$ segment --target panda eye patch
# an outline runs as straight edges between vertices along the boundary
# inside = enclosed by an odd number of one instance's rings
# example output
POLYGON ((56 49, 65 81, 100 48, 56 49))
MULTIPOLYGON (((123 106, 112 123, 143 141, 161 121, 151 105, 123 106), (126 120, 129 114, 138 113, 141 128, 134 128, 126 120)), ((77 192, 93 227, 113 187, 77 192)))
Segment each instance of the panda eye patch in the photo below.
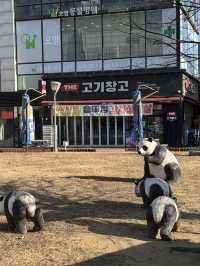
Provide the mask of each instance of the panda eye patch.
POLYGON ((144 151, 147 151, 148 148, 145 146, 142 147, 144 151))

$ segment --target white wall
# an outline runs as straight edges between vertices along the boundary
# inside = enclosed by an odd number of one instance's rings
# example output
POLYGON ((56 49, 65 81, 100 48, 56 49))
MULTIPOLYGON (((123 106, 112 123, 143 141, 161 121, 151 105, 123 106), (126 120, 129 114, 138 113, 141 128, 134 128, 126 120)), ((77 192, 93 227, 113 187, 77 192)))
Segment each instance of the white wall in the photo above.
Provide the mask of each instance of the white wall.
POLYGON ((16 89, 15 82, 15 70, 14 49, 14 28, 13 7, 12 0, 0 0, 0 91, 13 91, 16 89))

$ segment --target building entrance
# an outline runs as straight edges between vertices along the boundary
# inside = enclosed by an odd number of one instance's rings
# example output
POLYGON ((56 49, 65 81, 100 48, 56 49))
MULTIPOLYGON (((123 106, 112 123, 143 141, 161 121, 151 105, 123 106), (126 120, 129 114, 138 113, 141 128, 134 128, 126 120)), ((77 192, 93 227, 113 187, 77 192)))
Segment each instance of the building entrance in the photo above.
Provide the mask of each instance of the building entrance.
POLYGON ((58 142, 61 147, 64 141, 68 141, 69 146, 96 146, 94 147, 102 146, 100 147, 107 146, 113 147, 116 146, 125 146, 125 124, 128 117, 116 116, 104 117, 106 116, 93 116, 83 117, 58 117, 57 121, 58 125, 58 142))

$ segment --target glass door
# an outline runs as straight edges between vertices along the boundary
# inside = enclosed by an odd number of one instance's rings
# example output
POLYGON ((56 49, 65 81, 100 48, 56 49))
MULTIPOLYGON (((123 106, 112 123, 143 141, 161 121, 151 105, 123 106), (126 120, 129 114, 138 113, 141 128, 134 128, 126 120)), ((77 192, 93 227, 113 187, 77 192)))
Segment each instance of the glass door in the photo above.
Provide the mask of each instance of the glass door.
POLYGON ((68 120, 69 137, 69 145, 75 145, 75 141, 74 132, 75 134, 74 129, 74 117, 69 117, 68 120))
POLYGON ((76 117, 76 144, 78 145, 82 145, 82 117, 76 117))
POLYGON ((115 117, 109 117, 109 145, 115 145, 115 117))
POLYGON ((100 119, 101 123, 100 121, 101 127, 101 145, 107 145, 107 117, 101 117, 100 119))
POLYGON ((123 117, 117 117, 117 145, 123 145, 123 138, 124 140, 123 131, 123 117))
POLYGON ((92 132, 93 130, 93 144, 95 145, 99 145, 99 117, 93 117, 92 120, 92 124, 93 128, 92 132))
POLYGON ((90 117, 84 117, 84 145, 90 145, 90 117))
POLYGON ((63 145, 63 141, 67 141, 67 136, 66 121, 66 117, 60 117, 60 133, 61 141, 60 139, 61 146, 63 145))

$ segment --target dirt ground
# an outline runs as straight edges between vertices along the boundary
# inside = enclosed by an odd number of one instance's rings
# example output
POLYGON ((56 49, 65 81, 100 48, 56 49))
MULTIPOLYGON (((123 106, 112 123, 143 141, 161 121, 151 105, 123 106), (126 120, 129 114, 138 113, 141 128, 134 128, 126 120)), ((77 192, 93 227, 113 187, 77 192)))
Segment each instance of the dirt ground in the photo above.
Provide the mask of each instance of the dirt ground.
POLYGON ((9 232, 7 228, 5 217, 0 215, 0 266, 10 265, 49 266, 71 265, 84 266, 88 265, 97 266, 131 266, 135 265, 150 266, 182 266, 186 265, 195 266, 200 266, 200 156, 191 157, 184 153, 176 153, 182 168, 183 175, 181 180, 173 186, 182 212, 182 222, 180 231, 174 234, 175 242, 164 242, 159 239, 152 241, 147 238, 147 231, 144 211, 141 199, 136 197, 133 192, 134 187, 133 180, 143 176, 143 158, 133 152, 126 152, 120 149, 108 152, 86 152, 34 153, 0 153, 1 185, 1 190, 7 190, 11 188, 24 189, 31 192, 40 199, 45 212, 44 216, 46 222, 44 231, 37 233, 29 232, 24 238, 20 235, 9 232))

